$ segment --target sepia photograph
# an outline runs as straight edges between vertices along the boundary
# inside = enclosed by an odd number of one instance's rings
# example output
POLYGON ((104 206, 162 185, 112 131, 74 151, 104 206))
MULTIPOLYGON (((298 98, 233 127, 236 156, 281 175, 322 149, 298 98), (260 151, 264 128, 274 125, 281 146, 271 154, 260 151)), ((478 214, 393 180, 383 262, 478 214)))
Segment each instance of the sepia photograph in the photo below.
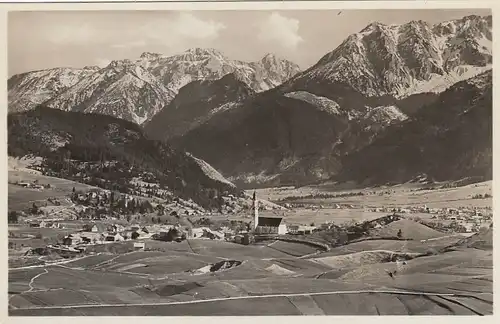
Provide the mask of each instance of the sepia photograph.
POLYGON ((6 66, 8 185, 8 316, 254 316, 309 315, 493 315, 493 88, 493 12, 489 8, 369 9, 343 8, 271 10, 256 6, 251 10, 119 10, 64 10, 11 10, 7 13, 6 66))

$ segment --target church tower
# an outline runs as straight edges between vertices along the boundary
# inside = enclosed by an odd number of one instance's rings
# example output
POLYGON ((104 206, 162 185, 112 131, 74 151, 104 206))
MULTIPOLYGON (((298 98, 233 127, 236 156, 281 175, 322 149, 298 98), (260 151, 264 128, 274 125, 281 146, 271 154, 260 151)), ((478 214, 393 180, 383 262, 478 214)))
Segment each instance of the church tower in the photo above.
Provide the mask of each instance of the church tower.
POLYGON ((258 202, 256 198, 256 193, 254 190, 253 197, 253 201, 254 219, 254 231, 257 228, 258 224, 259 217, 258 212, 258 202))

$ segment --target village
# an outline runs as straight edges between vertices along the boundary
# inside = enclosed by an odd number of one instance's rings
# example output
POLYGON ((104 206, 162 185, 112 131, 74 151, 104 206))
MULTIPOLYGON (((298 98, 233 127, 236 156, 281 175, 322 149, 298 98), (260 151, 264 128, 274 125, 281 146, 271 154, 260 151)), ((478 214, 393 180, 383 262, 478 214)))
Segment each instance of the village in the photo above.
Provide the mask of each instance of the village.
MULTIPOLYGON (((66 230, 64 236, 58 236, 56 242, 52 241, 42 247, 33 247, 25 253, 42 253, 48 249, 72 255, 84 252, 89 246, 122 242, 133 242, 133 249, 145 250, 148 241, 154 240, 170 242, 178 242, 188 239, 207 239, 224 241, 247 245, 255 241, 255 237, 302 236, 321 231, 326 231, 339 226, 332 219, 317 225, 312 222, 308 223, 287 222, 284 216, 259 215, 259 211, 279 210, 284 211, 302 207, 311 208, 317 210, 325 208, 322 204, 313 206, 298 204, 284 203, 280 206, 259 201, 254 194, 251 201, 244 201, 232 195, 225 196, 223 206, 218 213, 227 216, 244 213, 243 219, 237 220, 215 221, 212 214, 190 200, 186 201, 179 198, 169 199, 162 199, 138 196, 102 189, 76 190, 74 187, 69 197, 50 197, 43 203, 38 202, 21 212, 9 212, 9 219, 16 218, 16 223, 34 229, 49 229, 66 230), (11 217, 12 213, 17 213, 16 217, 11 217)), ((404 207, 367 207, 366 211, 383 215, 405 215, 428 226, 443 232, 455 232, 472 233, 490 225, 492 221, 492 212, 491 207, 481 209, 472 207, 446 208, 430 208, 424 205, 404 207)), ((20 181, 14 184, 22 187, 44 191, 55 190, 54 186, 28 181, 20 181)), ((354 209, 356 205, 336 203, 329 207, 333 209, 354 209)), ((10 242, 9 249, 19 249, 18 244, 10 242)), ((41 238, 41 235, 24 235, 25 238, 41 238)), ((149 188, 148 183, 136 183, 149 188)))

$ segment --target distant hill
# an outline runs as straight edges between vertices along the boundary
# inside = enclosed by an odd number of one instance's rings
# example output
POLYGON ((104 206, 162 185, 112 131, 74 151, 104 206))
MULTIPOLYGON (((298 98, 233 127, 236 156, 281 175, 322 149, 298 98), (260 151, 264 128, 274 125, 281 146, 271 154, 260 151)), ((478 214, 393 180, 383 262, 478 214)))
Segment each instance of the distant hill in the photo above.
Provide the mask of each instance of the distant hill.
POLYGON ((224 193, 240 194, 235 186, 204 162, 180 151, 175 150, 163 143, 145 138, 140 127, 136 124, 109 116, 62 111, 45 107, 39 107, 34 110, 8 115, 8 155, 19 157, 29 154, 44 157, 43 168, 51 175, 87 183, 108 189, 114 189, 126 193, 133 177, 138 177, 148 182, 157 183, 163 188, 184 199, 191 199, 204 207, 217 207, 219 201, 218 197, 224 193))
POLYGON ((369 237, 375 238, 379 238, 398 237, 398 233, 400 233, 400 238, 403 239, 420 240, 424 240, 441 237, 447 235, 437 231, 429 227, 411 220, 405 219, 400 219, 379 228, 374 228, 369 231, 369 237))

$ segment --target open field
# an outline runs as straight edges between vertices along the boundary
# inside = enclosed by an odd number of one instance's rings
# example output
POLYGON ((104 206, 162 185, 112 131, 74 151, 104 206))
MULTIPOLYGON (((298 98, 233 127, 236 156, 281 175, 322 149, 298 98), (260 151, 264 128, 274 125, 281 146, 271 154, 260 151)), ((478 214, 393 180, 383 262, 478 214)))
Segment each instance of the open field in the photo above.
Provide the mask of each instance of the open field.
MULTIPOLYGON (((306 259, 298 258, 312 252, 308 246, 299 247, 297 243, 277 242, 254 246, 243 246, 232 243, 193 239, 182 243, 151 242, 155 251, 141 251, 118 254, 104 253, 59 265, 13 270, 9 271, 9 311, 11 315, 175 315, 258 315, 349 314, 492 314, 492 252, 468 248, 409 260, 404 266, 396 262, 375 262, 367 265, 353 257, 345 258, 340 262, 334 262, 335 255, 342 256, 344 247, 306 259), (214 272, 199 272, 202 268, 228 259, 243 261, 240 265, 214 272), (388 277, 388 270, 398 272, 394 278, 388 277)), ((381 249, 385 242, 365 241, 344 246, 355 251, 366 251, 369 247, 365 244, 373 244, 373 248, 381 249)), ((397 246, 384 246, 397 251, 397 246)))
POLYGON ((9 170, 8 175, 9 182, 8 187, 8 194, 9 210, 16 210, 16 211, 31 207, 33 203, 44 202, 49 198, 58 198, 62 199, 67 198, 71 193, 74 186, 76 190, 88 190, 95 187, 72 181, 59 178, 45 176, 43 175, 26 171, 13 170, 9 170), (26 181, 31 182, 36 180, 43 185, 50 184, 51 188, 41 189, 41 190, 22 187, 11 183, 26 181))
POLYGON ((318 205, 347 204, 359 205, 367 207, 382 207, 389 206, 393 207, 426 205, 430 208, 440 208, 444 207, 453 208, 464 206, 486 207, 492 205, 492 198, 482 199, 472 199, 472 196, 479 194, 492 194, 492 181, 485 182, 454 188, 427 190, 423 190, 428 185, 405 184, 388 187, 342 190, 342 187, 338 187, 331 185, 322 185, 298 188, 275 188, 261 189, 257 190, 257 195, 263 199, 272 201, 276 201, 290 197, 304 197, 310 195, 339 195, 349 193, 363 193, 363 195, 346 197, 318 198, 297 198, 290 202, 318 205))

